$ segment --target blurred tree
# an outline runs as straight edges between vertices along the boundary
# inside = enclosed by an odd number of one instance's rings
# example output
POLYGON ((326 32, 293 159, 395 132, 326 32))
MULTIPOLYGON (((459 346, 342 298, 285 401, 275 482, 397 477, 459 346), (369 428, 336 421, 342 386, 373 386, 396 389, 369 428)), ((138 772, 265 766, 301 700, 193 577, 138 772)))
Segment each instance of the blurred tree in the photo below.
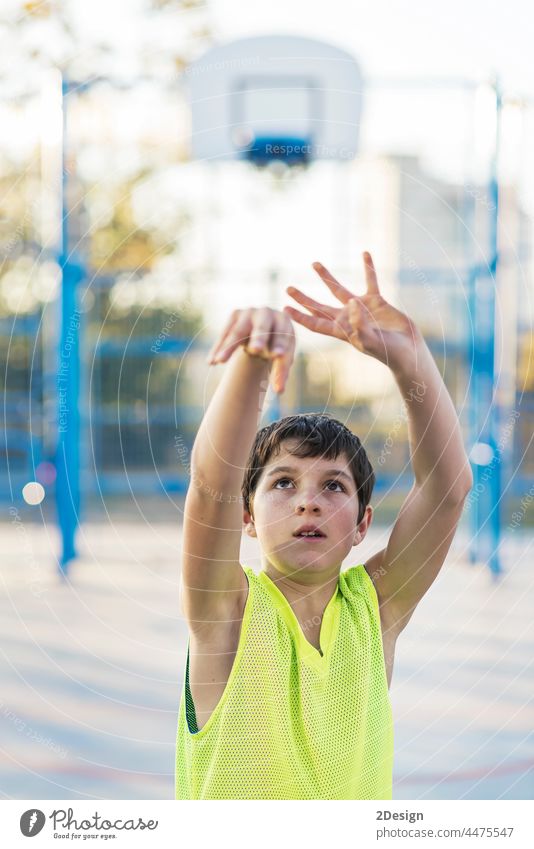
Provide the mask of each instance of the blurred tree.
MULTIPOLYGON (((0 358, 3 364, 6 426, 28 431, 29 446, 41 437, 41 422, 32 404, 34 400, 40 412, 47 407, 41 392, 43 345, 48 346, 49 392, 55 392, 53 360, 58 330, 57 298, 59 277, 54 242, 44 244, 42 223, 59 222, 59 154, 61 115, 58 109, 58 79, 49 73, 56 68, 72 83, 91 82, 90 88, 74 88, 69 98, 68 150, 67 154, 69 226, 70 243, 89 264, 82 306, 86 361, 92 371, 91 398, 97 463, 101 468, 126 464, 149 466, 152 459, 177 465, 172 439, 175 427, 172 405, 187 405, 187 365, 179 353, 168 354, 158 340, 187 340, 200 334, 202 315, 187 301, 190 277, 180 260, 190 217, 189 199, 177 196, 170 216, 144 216, 138 200, 135 211, 131 199, 139 186, 184 161, 185 103, 183 84, 185 67, 212 43, 208 5, 197 0, 132 4, 109 0, 103 17, 84 0, 13 2, 0 6, 0 91, 3 131, 0 141, 0 315, 13 318, 0 333, 0 358), (109 341, 115 347, 99 350, 98 342, 109 341), (34 327, 48 326, 50 335, 35 332, 34 327), (50 185, 50 161, 58 173, 50 185), (162 272, 164 257, 173 261, 162 272), (133 353, 128 341, 139 344, 133 353)), ((52 398, 50 419, 53 423, 55 404, 52 398)))

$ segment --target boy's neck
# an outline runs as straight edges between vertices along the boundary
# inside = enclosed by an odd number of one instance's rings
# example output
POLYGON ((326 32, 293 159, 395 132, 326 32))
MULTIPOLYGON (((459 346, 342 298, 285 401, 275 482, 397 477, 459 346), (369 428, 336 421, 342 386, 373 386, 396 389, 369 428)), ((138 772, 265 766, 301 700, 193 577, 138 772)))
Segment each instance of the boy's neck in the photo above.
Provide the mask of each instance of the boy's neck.
POLYGON ((320 575, 305 575, 301 572, 289 577, 276 570, 269 562, 263 564, 263 570, 283 594, 291 606, 296 606, 300 610, 310 610, 322 612, 334 594, 339 578, 339 570, 330 576, 320 575))

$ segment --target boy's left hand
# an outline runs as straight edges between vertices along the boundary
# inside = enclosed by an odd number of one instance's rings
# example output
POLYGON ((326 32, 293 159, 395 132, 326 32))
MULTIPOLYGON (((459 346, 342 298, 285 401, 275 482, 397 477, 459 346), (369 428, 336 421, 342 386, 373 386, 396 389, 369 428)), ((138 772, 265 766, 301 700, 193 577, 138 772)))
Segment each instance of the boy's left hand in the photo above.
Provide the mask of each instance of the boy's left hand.
POLYGON ((294 287, 287 287, 286 292, 313 314, 308 315, 286 305, 284 309, 290 317, 302 325, 316 332, 338 338, 348 342, 360 351, 373 357, 387 365, 394 371, 409 369, 416 363, 417 349, 422 337, 416 325, 408 316, 387 303, 380 293, 375 269, 371 256, 367 251, 363 255, 367 288, 367 294, 357 296, 350 292, 335 279, 321 263, 314 263, 313 267, 331 291, 344 306, 337 308, 317 302, 294 287))

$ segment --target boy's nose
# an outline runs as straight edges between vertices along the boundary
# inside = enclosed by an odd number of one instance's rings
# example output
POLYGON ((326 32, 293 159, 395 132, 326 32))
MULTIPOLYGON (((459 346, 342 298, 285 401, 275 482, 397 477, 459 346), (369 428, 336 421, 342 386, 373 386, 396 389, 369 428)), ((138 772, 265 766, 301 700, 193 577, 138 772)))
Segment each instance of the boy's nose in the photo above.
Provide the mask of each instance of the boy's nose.
POLYGON ((319 505, 315 502, 315 499, 311 498, 309 499, 301 501, 297 508, 297 512, 301 513, 307 510, 307 509, 311 509, 311 511, 316 513, 320 511, 319 505))

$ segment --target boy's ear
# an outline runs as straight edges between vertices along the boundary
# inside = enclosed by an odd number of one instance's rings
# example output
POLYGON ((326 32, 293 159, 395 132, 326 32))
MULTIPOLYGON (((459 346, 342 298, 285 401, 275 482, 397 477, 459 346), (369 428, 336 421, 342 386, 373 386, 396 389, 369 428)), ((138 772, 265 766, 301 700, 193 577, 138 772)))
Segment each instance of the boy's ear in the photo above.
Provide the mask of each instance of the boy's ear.
POLYGON ((256 538, 257 536, 253 518, 249 512, 244 508, 243 515, 243 521, 244 525, 245 533, 251 537, 256 538))
POLYGON ((361 543, 365 537, 369 527, 371 525, 373 514, 373 508, 371 505, 367 505, 364 515, 361 521, 358 525, 355 534, 353 545, 357 545, 361 543))

